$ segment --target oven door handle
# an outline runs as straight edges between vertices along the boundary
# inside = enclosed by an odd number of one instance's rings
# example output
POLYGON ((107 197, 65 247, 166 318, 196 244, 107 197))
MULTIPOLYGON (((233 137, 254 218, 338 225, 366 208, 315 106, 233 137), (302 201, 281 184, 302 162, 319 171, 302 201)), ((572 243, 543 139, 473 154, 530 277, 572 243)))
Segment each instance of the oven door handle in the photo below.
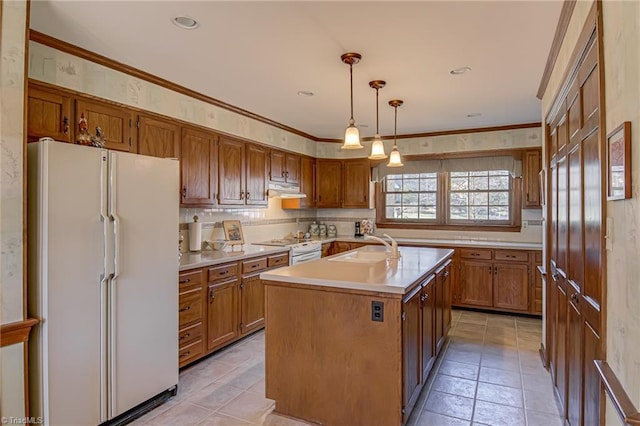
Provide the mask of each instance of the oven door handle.
POLYGON ((299 263, 310 260, 320 259, 321 257, 321 252, 318 250, 306 253, 292 256, 292 264, 299 263))

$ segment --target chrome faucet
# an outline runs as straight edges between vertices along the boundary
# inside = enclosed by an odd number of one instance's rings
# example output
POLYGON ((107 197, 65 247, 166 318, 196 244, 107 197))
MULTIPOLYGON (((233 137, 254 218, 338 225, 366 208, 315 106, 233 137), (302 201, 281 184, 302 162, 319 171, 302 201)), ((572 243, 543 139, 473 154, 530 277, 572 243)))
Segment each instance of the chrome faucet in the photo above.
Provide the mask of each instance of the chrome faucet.
POLYGON ((395 240, 387 234, 382 235, 386 237, 391 241, 391 244, 380 238, 372 235, 365 235, 365 239, 370 239, 378 241, 384 244, 388 248, 389 252, 389 259, 400 259, 400 253, 398 247, 397 241, 395 240))

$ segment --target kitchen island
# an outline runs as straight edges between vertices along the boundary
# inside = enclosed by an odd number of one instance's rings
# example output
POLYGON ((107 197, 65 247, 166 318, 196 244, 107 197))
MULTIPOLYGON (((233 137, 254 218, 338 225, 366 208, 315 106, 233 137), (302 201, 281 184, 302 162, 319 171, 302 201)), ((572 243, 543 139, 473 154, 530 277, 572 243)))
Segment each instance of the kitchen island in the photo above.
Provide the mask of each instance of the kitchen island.
POLYGON ((359 249, 314 261, 262 273, 261 278, 265 286, 266 342, 266 397, 276 401, 275 411, 281 414, 327 425, 400 425, 406 422, 449 330, 451 314, 450 264, 454 251, 450 249, 415 247, 401 247, 401 259, 389 259, 382 246, 367 246, 359 249))

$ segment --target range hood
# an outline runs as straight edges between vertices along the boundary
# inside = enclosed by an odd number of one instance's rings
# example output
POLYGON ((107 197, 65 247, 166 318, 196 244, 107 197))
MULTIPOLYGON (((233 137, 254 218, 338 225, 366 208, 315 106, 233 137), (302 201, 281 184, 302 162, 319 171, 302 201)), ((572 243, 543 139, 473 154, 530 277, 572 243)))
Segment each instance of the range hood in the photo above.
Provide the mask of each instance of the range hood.
POLYGON ((300 192, 300 187, 294 185, 282 183, 274 183, 270 182, 268 186, 268 197, 270 198, 293 199, 306 198, 306 194, 300 192))

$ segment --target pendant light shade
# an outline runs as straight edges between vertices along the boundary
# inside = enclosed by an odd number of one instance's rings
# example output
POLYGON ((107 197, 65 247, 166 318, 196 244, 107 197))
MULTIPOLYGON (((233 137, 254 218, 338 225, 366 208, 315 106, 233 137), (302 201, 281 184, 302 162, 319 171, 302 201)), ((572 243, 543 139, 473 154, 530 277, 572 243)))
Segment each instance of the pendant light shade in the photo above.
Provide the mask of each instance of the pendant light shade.
POLYGON ((389 167, 399 167, 403 166, 402 159, 397 147, 397 108, 403 104, 403 100, 389 100, 389 105, 393 107, 395 111, 394 126, 394 145, 389 157, 389 163, 386 165, 389 167))
POLYGON ((346 53, 341 56, 342 62, 349 65, 350 69, 350 98, 351 114, 348 127, 345 132, 345 139, 342 149, 362 149, 365 147, 361 146, 358 128, 356 127, 353 115, 353 87, 352 66, 361 60, 361 55, 357 53, 346 53))
POLYGON ((371 149, 371 153, 368 158, 372 160, 379 160, 386 159, 387 155, 385 154, 383 142, 381 137, 379 133, 379 123, 378 100, 378 91, 386 85, 386 82, 381 80, 375 80, 370 82, 369 83, 370 87, 376 89, 376 134, 375 134, 371 149))

